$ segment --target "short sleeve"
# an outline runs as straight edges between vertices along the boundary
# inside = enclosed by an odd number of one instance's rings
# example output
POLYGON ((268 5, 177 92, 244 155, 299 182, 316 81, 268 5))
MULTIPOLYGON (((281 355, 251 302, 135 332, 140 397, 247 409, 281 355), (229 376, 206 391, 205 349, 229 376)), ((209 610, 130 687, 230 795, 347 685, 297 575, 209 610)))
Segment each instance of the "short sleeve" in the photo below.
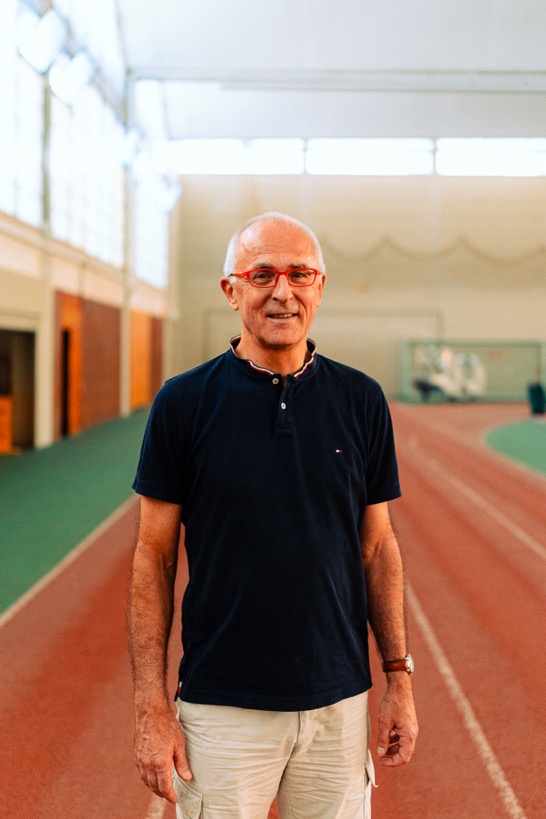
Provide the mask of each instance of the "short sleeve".
POLYGON ((373 402, 368 433, 368 440, 369 446, 366 479, 368 503, 373 504, 395 499, 401 495, 392 421, 387 401, 378 384, 378 390, 373 402))
POLYGON ((139 462, 133 488, 138 494, 173 503, 182 504, 184 495, 185 452, 181 405, 181 397, 173 384, 167 382, 157 395, 150 412, 142 444, 139 462))

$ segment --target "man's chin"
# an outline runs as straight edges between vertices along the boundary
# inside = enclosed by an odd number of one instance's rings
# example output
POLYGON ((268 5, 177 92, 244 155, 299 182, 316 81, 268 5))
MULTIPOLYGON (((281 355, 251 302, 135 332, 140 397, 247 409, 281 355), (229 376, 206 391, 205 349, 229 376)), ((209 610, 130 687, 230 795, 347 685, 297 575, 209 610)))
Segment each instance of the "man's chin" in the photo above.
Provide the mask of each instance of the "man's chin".
POLYGON ((265 346, 276 351, 290 350, 296 347, 301 343, 301 339, 290 338, 287 336, 283 338, 281 334, 265 339, 265 346))

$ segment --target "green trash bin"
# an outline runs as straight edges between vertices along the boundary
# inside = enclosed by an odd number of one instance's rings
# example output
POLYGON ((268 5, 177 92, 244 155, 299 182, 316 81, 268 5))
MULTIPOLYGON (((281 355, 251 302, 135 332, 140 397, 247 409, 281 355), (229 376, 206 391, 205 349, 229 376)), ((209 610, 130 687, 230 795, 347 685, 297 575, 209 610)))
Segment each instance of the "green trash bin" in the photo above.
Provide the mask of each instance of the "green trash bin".
POLYGON ((544 388, 540 382, 536 383, 528 384, 528 396, 531 412, 533 414, 545 414, 546 400, 544 388))

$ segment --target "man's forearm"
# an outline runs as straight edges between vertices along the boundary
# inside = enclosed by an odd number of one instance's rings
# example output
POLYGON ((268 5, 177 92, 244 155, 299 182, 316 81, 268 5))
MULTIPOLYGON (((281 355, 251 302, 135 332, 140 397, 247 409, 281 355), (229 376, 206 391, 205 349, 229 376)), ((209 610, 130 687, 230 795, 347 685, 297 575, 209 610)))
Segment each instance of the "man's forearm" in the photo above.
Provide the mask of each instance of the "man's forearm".
MULTIPOLYGON (((403 658, 408 650, 404 598, 404 573, 399 547, 390 522, 387 503, 367 508, 361 527, 361 541, 368 599, 368 617, 381 654, 385 661, 403 658)), ((381 764, 395 766, 406 764, 412 757, 418 730, 413 699, 411 678, 407 673, 394 671, 387 674, 387 687, 379 707, 378 722, 377 751, 381 764)))
POLYGON ((388 660, 403 657, 408 650, 404 595, 404 575, 402 562, 396 538, 393 533, 373 549, 365 563, 365 567, 369 615, 369 621, 383 659, 388 660))
POLYGON ((129 605, 129 641, 135 689, 135 757, 142 779, 153 792, 175 804, 177 800, 172 781, 172 764, 183 779, 192 779, 186 758, 184 738, 173 712, 166 686, 167 650, 173 612, 174 590, 180 532, 181 509, 178 505, 142 497, 139 541, 135 551, 129 605))
POLYGON ((135 692, 135 704, 138 711, 168 704, 168 694, 166 689, 167 649, 173 614, 174 582, 176 567, 166 560, 164 556, 149 551, 139 542, 135 551, 129 606, 129 642, 135 692))

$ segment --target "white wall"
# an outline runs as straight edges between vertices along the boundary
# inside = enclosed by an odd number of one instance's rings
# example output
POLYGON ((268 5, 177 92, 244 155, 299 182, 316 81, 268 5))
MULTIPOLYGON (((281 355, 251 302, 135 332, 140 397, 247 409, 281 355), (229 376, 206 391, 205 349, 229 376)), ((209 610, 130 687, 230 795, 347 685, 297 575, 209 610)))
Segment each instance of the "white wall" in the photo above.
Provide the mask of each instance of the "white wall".
POLYGON ((399 341, 418 338, 440 338, 467 340, 544 340, 546 335, 545 309, 546 293, 546 179, 414 177, 189 177, 183 178, 184 194, 175 215, 174 268, 177 283, 180 317, 173 335, 172 372, 189 368, 223 351, 239 325, 217 284, 230 234, 249 216, 271 209, 287 211, 308 223, 316 231, 324 251, 328 275, 326 291, 311 334, 323 353, 359 367, 380 380, 389 394, 396 394, 399 383, 399 341))

